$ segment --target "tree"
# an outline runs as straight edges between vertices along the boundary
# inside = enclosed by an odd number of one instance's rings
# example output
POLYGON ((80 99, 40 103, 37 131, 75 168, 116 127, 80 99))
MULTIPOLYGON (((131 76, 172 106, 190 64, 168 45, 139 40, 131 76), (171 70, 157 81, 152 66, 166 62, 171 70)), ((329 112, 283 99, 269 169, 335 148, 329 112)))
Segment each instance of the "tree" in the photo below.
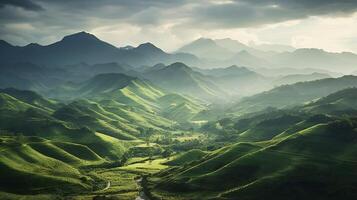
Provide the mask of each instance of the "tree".
POLYGON ((174 152, 170 149, 165 149, 162 153, 162 155, 163 157, 168 159, 169 161, 171 154, 174 152))

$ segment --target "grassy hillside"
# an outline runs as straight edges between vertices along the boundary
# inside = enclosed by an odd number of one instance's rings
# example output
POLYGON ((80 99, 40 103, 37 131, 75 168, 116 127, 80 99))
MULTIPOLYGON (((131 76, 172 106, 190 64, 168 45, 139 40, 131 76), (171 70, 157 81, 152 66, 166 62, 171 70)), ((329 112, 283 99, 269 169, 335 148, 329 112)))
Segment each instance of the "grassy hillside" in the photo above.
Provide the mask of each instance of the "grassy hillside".
POLYGON ((304 105, 304 109, 308 112, 317 113, 321 113, 333 115, 337 115, 346 114, 353 115, 357 113, 357 105, 355 100, 357 97, 357 89, 355 88, 348 88, 331 94, 305 106, 304 105))
MULTIPOLYGON (((23 138, 1 137, 1 144, 0 165, 1 171, 0 186, 2 191, 20 193, 37 193, 49 191, 56 191, 56 189, 71 192, 78 190, 90 190, 92 179, 83 175, 75 168, 70 165, 79 162, 85 162, 86 160, 81 159, 72 154, 71 154, 60 148, 56 147, 52 144, 35 138, 23 138), (49 154, 53 155, 50 158, 49 154)), ((102 162, 98 155, 95 160, 90 160, 90 162, 102 162)))
POLYGON ((206 154, 206 153, 200 150, 196 149, 193 149, 189 151, 178 155, 169 161, 164 164, 166 164, 172 166, 181 166, 185 164, 191 163, 192 162, 196 162, 203 158, 206 154))
POLYGON ((184 198, 189 196, 193 199, 200 199, 199 195, 205 190, 207 197, 234 199, 238 197, 245 199, 257 199, 260 195, 259 191, 264 191, 265 195, 270 198, 287 199, 292 192, 297 199, 315 197, 313 198, 334 199, 342 196, 351 199, 356 197, 354 193, 357 173, 352 169, 356 167, 356 154, 354 141, 356 138, 355 123, 348 121, 338 121, 327 124, 320 124, 296 133, 282 140, 278 140, 267 146, 255 148, 251 145, 247 151, 240 156, 235 153, 236 156, 217 159, 236 146, 218 151, 224 151, 217 158, 214 153, 205 157, 205 161, 171 171, 169 175, 164 173, 151 180, 155 183, 154 194, 169 199, 167 191, 172 192, 172 195, 184 198), (325 193, 316 193, 316 190, 327 192, 325 193), (336 172, 331 175, 330 170, 336 172), (285 187, 289 185, 294 187, 285 187))
POLYGON ((250 112, 257 111, 264 109, 268 107, 274 107, 281 108, 289 106, 297 105, 323 97, 340 90, 348 88, 357 86, 357 77, 353 76, 344 76, 339 78, 330 78, 307 82, 303 82, 290 85, 281 86, 265 92, 249 97, 245 98, 239 102, 231 108, 231 112, 239 114, 250 112))
POLYGON ((176 94, 168 94, 158 99, 158 102, 161 108, 163 116, 164 116, 175 121, 183 122, 184 121, 189 121, 201 111, 205 109, 205 106, 203 106, 203 103, 191 98, 176 94))

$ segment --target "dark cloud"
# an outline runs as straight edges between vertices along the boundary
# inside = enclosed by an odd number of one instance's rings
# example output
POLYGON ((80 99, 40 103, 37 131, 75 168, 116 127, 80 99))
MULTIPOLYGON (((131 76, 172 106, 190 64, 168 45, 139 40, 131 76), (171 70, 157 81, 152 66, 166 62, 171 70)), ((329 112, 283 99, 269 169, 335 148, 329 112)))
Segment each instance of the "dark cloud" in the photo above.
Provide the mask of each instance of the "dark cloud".
POLYGON ((0 0, 0 8, 2 8, 6 6, 7 5, 18 7, 22 8, 26 10, 36 11, 40 11, 44 10, 41 6, 35 3, 30 0, 0 0))
POLYGON ((192 26, 196 26, 199 25, 206 28, 225 28, 248 27, 267 24, 282 22, 289 20, 300 19, 306 18, 311 16, 332 15, 348 15, 357 11, 357 0, 236 0, 227 3, 217 4, 212 3, 197 7, 192 13, 192 18, 193 20, 188 23, 192 26))
POLYGON ((23 41, 27 40, 29 33, 39 38, 38 41, 45 41, 45 34, 51 34, 57 38, 66 34, 82 30, 90 31, 99 27, 108 27, 113 26, 117 27, 121 24, 128 24, 142 28, 151 27, 150 28, 164 24, 172 24, 173 30, 202 29, 223 29, 228 28, 251 27, 297 19, 303 19, 311 16, 334 15, 347 15, 356 12, 357 8, 357 0, 236 0, 226 1, 222 0, 218 1, 214 0, 0 0, 0 26, 2 27, 0 31, 0 38, 6 39, 10 38, 16 43, 23 34, 23 41))

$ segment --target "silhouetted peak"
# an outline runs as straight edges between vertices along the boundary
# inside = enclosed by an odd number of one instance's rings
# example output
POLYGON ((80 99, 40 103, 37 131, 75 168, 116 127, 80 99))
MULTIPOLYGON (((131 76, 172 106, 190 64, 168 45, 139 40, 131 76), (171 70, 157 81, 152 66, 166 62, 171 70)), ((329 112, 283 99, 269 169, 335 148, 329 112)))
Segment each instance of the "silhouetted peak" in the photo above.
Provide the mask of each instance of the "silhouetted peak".
POLYGON ((151 51, 156 52, 154 51, 164 52, 159 48, 157 47, 153 44, 149 42, 141 44, 135 49, 145 51, 151 51))
POLYGON ((37 43, 31 43, 29 44, 24 47, 32 48, 36 47, 40 47, 42 46, 37 43))
POLYGON ((176 62, 166 67, 169 69, 184 70, 190 70, 192 69, 183 63, 181 62, 176 62))
POLYGON ((94 40, 100 40, 97 37, 92 34, 82 31, 83 32, 80 32, 66 36, 61 40, 63 41, 77 41, 94 40))
POLYGON ((202 37, 198 39, 193 42, 193 43, 200 44, 215 44, 214 40, 210 39, 211 38, 206 38, 202 37))
POLYGON ((12 45, 4 40, 0 40, 0 47, 12 47, 12 45))

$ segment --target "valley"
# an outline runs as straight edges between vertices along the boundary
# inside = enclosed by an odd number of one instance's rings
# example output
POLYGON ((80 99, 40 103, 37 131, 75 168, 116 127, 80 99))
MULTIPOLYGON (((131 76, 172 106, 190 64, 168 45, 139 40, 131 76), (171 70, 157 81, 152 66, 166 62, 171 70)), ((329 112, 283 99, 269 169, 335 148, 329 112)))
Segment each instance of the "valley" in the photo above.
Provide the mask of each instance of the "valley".
MULTIPOLYGON (((0 199, 15 199, 135 200, 191 200, 208 199, 241 200, 270 199, 357 199, 357 193, 357 77, 347 72, 352 65, 345 65, 338 74, 328 69, 321 70, 323 58, 330 56, 329 62, 344 64, 339 58, 347 55, 313 51, 314 61, 319 64, 317 68, 288 70, 276 74, 277 67, 305 54, 306 49, 293 49, 286 46, 247 46, 228 39, 217 40, 200 39, 172 53, 167 53, 149 42, 134 47, 118 48, 87 32, 79 32, 65 37, 57 42, 47 45, 13 46, 5 42, 0 43, 0 51, 4 53, 0 57, 0 199), (277 64, 268 68, 255 68, 273 61, 277 64), (277 52, 262 50, 275 47, 282 50, 277 52), (201 67, 208 62, 217 67, 201 67)), ((356 59, 354 54, 350 61, 356 59)))

